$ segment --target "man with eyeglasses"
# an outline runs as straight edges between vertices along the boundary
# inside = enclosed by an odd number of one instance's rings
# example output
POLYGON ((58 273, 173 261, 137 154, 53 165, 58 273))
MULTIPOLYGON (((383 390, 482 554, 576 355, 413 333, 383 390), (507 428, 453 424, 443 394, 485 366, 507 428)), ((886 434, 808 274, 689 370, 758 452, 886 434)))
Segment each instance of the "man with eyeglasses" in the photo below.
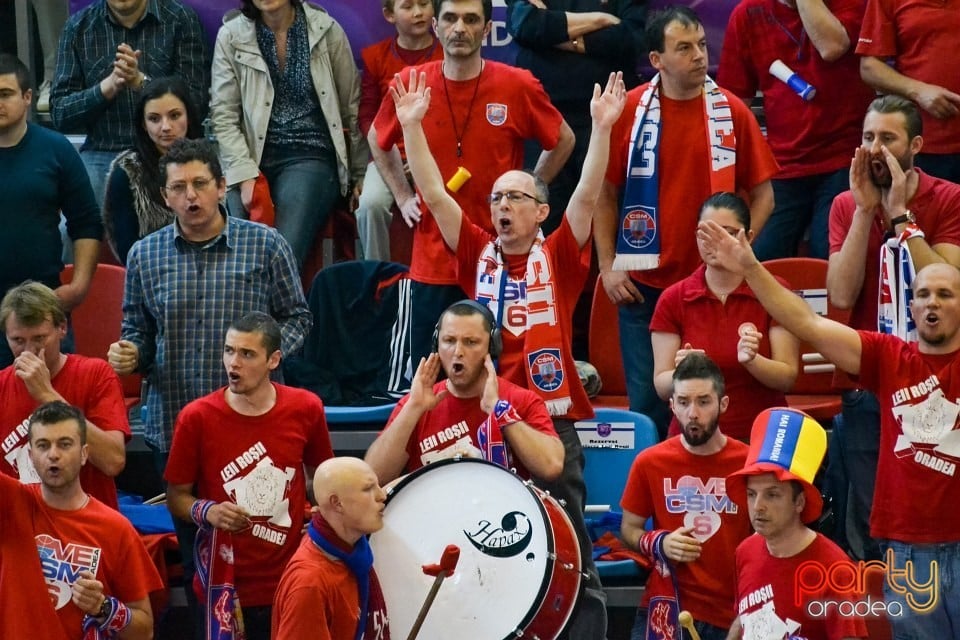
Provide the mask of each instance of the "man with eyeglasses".
POLYGON ((545 239, 539 227, 549 214, 548 193, 543 180, 526 171, 509 170, 497 178, 488 197, 489 215, 495 236, 470 220, 456 200, 447 191, 421 125, 432 97, 424 74, 411 70, 408 85, 400 82, 391 91, 414 180, 448 248, 457 254, 457 280, 468 295, 489 307, 503 336, 503 350, 499 360, 500 376, 539 395, 544 401, 565 449, 563 472, 556 481, 537 483, 553 495, 566 501, 565 507, 578 533, 584 570, 588 574, 576 613, 567 630, 570 638, 604 638, 606 626, 605 600, 592 559, 592 545, 582 517, 585 493, 580 442, 574 426, 576 420, 592 417, 593 409, 575 370, 571 343, 573 311, 589 271, 592 214, 607 162, 611 128, 623 109, 626 93, 621 74, 611 74, 603 93, 596 84, 590 107, 593 125, 582 173, 559 228, 545 239))
MULTIPOLYGON (((281 353, 285 357, 301 348, 312 321, 305 299, 292 249, 274 228, 229 216, 221 205, 227 185, 214 147, 205 140, 180 139, 159 161, 165 201, 175 214, 175 222, 135 243, 128 255, 121 339, 110 346, 108 360, 118 374, 143 373, 147 378, 145 440, 154 453, 154 464, 162 475, 172 440, 174 420, 184 405, 227 384, 228 378, 222 364, 222 339, 232 321, 256 310, 272 316, 281 326, 281 353)), ((179 523, 181 548, 189 566, 193 544, 191 532, 179 523)), ((192 566, 184 567, 187 580, 192 576, 192 566)))
MULTIPOLYGON (((549 183, 564 165, 574 146, 574 134, 536 79, 528 71, 481 58, 481 45, 492 29, 492 0, 434 0, 435 17, 432 23, 444 52, 443 60, 416 66, 427 74, 427 81, 434 95, 429 117, 424 119, 424 129, 443 180, 468 219, 489 232, 493 232, 483 199, 494 180, 504 171, 523 166, 525 140, 536 140, 544 150, 533 172, 549 183)), ((431 337, 436 320, 449 305, 465 297, 457 282, 455 256, 448 251, 435 222, 407 180, 398 145, 402 145, 402 134, 392 100, 385 99, 368 134, 372 155, 407 224, 414 229, 411 269, 411 361, 415 363, 431 352, 431 337)))
POLYGON ((160 162, 164 200, 175 213, 175 222, 135 244, 128 257, 121 340, 111 345, 107 359, 121 376, 138 370, 148 376, 146 441, 162 457, 169 449, 175 416, 185 404, 228 383, 221 362, 221 341, 231 321, 254 310, 270 314, 281 325, 283 355, 299 350, 312 322, 290 247, 274 229, 228 216, 221 205, 226 183, 214 148, 204 140, 177 140, 160 162))

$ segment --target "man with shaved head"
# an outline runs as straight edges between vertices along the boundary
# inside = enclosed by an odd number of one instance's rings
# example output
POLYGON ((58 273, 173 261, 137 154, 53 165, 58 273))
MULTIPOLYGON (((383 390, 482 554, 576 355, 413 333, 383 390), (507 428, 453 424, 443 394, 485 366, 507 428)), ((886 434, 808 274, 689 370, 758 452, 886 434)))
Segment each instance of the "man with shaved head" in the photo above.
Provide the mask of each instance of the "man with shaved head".
POLYGON ((334 639, 361 638, 375 640, 388 637, 385 604, 373 566, 373 556, 366 536, 382 528, 386 495, 371 467, 358 458, 338 457, 326 460, 318 467, 313 480, 313 490, 318 506, 298 549, 284 571, 274 600, 271 637, 275 640, 302 638, 334 639))
MULTIPOLYGON (((490 309, 504 346, 498 360, 499 376, 538 395, 545 402, 556 431, 564 445, 564 464, 559 479, 539 485, 563 502, 578 534, 587 581, 576 612, 565 633, 577 639, 603 638, 606 627, 606 602, 592 558, 592 544, 582 516, 586 493, 583 478, 583 456, 574 421, 593 417, 593 409, 575 369, 572 348, 573 312, 589 273, 592 218, 607 163, 611 130, 627 101, 622 74, 610 74, 604 89, 595 84, 589 107, 593 124, 581 175, 558 228, 545 238, 540 226, 549 214, 549 191, 541 178, 520 170, 506 171, 489 184, 489 216, 493 234, 473 222, 446 187, 422 127, 432 98, 425 74, 413 72, 390 90, 401 127, 412 176, 448 248, 457 255, 457 280, 466 294, 490 309)), ((497 417, 510 415, 510 411, 496 411, 497 417)))
POLYGON ((874 505, 871 517, 871 535, 881 543, 890 576, 902 569, 908 560, 915 584, 927 584, 936 589, 931 597, 919 603, 913 593, 886 591, 887 611, 899 609, 904 615, 889 617, 896 637, 952 637, 960 624, 960 584, 942 577, 960 572, 960 512, 954 507, 960 482, 956 467, 960 461, 960 320, 960 271, 952 265, 937 263, 921 268, 913 282, 910 309, 919 341, 911 344, 893 335, 857 330, 815 314, 805 301, 788 291, 757 261, 743 232, 734 237, 712 221, 699 224, 698 237, 707 253, 714 255, 724 268, 743 274, 750 289, 778 323, 812 346, 843 371, 858 377, 860 385, 876 394, 880 407, 881 434, 874 505))

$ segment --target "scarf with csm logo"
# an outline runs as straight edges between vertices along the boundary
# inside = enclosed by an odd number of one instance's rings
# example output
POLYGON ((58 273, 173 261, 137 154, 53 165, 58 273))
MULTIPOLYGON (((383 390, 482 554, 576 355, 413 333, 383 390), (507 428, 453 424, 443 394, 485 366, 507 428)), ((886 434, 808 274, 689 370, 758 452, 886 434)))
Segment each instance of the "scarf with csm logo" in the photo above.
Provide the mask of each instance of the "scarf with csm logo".
POLYGON ((826 433, 818 422, 803 412, 785 408, 775 408, 762 411, 754 421, 751 432, 749 453, 744 468, 728 476, 726 486, 728 496, 741 506, 746 505, 746 476, 773 473, 780 482, 796 480, 802 485, 805 498, 805 506, 801 514, 802 521, 807 523, 817 519, 822 511, 822 497, 813 482, 825 455, 827 446, 826 433))
MULTIPOLYGON (((525 297, 514 304, 525 305, 524 354, 529 387, 543 398, 551 415, 564 415, 572 405, 567 376, 563 366, 561 347, 564 343, 555 293, 554 263, 543 246, 544 237, 540 230, 528 254, 525 275, 525 297)), ((506 304, 504 294, 509 276, 500 246, 500 242, 497 238, 485 247, 478 261, 476 299, 488 306, 501 327, 506 304)))
MULTIPOLYGON (((651 81, 641 97, 636 110, 631 133, 623 202, 620 214, 616 253, 613 268, 617 270, 643 270, 654 269, 659 265, 660 251, 660 224, 667 222, 660 219, 659 194, 659 164, 661 112, 660 103, 660 78, 658 73, 651 81)), ((711 156, 710 193, 735 190, 736 139, 732 132, 732 117, 728 100, 713 80, 708 75, 704 87, 704 116, 711 156)), ((674 181, 684 176, 670 176, 674 181)))

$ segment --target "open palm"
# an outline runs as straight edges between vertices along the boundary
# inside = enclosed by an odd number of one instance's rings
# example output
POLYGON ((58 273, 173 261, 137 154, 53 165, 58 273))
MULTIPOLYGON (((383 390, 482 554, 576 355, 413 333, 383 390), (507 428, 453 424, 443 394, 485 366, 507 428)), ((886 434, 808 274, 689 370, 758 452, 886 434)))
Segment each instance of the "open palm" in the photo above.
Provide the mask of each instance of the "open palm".
POLYGON ((426 74, 421 72, 419 76, 415 70, 411 69, 406 87, 399 73, 395 75, 395 85, 390 87, 390 93, 394 101, 397 118, 402 127, 422 121, 430 104, 430 89, 426 83, 426 74))

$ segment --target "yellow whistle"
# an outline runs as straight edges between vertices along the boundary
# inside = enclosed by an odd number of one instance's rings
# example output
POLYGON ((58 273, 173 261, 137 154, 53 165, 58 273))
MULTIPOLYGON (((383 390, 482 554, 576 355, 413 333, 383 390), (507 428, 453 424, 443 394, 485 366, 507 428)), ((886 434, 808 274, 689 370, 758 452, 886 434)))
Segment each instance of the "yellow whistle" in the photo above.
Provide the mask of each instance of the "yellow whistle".
POLYGON ((472 175, 466 168, 460 166, 455 173, 446 184, 447 189, 455 194, 472 175))

